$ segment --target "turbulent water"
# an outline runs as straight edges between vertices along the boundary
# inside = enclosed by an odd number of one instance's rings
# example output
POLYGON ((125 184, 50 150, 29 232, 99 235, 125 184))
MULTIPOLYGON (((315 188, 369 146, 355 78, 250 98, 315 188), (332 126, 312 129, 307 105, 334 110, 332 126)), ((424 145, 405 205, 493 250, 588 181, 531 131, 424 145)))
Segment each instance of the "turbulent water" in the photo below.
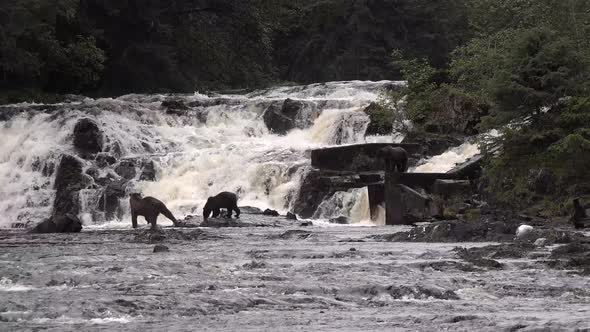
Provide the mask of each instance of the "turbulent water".
MULTIPOLYGON (((73 153, 72 140, 73 127, 80 118, 93 118, 101 127, 107 140, 105 151, 125 158, 151 160, 156 163, 157 175, 155 182, 140 181, 138 173, 127 188, 127 192, 137 191, 160 198, 179 216, 197 213, 207 198, 221 191, 238 192, 240 204, 274 209, 284 213, 292 207, 302 177, 307 170, 310 149, 334 145, 368 142, 385 142, 393 140, 393 136, 364 137, 369 119, 361 110, 371 102, 377 100, 385 88, 391 88, 403 83, 386 81, 376 82, 352 81, 275 88, 242 95, 175 95, 171 97, 190 106, 188 114, 167 114, 161 103, 172 96, 156 95, 128 95, 113 99, 87 99, 77 102, 47 106, 26 104, 12 106, 24 111, 0 123, 0 204, 0 227, 8 227, 16 222, 38 222, 49 215, 55 193, 53 189, 54 169, 62 153, 73 153), (285 136, 274 135, 266 127, 261 116, 270 105, 283 102, 287 98, 303 101, 308 109, 317 108, 321 113, 309 128, 292 130, 285 136)), ((316 214, 315 218, 328 218, 342 215, 351 217, 353 222, 369 221, 367 190, 359 189, 331 197, 316 214)), ((126 199, 120 201, 122 214, 110 220, 97 209, 103 189, 84 189, 80 195, 82 210, 80 216, 86 225, 119 221, 130 224, 126 199)), ((473 154, 478 149, 469 143, 464 150, 453 150, 419 167, 422 171, 444 171, 473 154)), ((100 170, 103 176, 119 177, 113 170, 114 166, 100 170)), ((305 111, 301 113, 302 121, 309 116, 305 111)))
POLYGON ((0 231, 0 331, 34 330, 61 331, 192 331, 199 330, 244 331, 276 330, 287 331, 554 331, 572 331, 590 328, 590 279, 567 271, 547 269, 543 262, 550 248, 540 249, 524 259, 502 259, 503 269, 481 269, 457 259, 452 249, 456 246, 469 247, 486 245, 473 243, 449 244, 376 242, 368 236, 394 232, 400 228, 385 227, 316 226, 298 230, 286 227, 230 228, 198 230, 166 230, 169 252, 152 253, 153 245, 135 241, 137 232, 126 230, 104 230, 89 228, 78 234, 31 235, 16 231, 0 231))

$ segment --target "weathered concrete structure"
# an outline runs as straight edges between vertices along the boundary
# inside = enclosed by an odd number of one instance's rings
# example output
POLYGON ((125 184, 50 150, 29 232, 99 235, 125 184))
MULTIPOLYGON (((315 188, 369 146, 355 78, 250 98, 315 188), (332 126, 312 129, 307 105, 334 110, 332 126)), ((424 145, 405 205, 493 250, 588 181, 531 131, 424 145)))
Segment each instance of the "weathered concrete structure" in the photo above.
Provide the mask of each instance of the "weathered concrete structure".
POLYGON ((384 172, 385 165, 377 156, 377 151, 387 146, 398 146, 404 148, 412 158, 417 159, 415 155, 420 151, 420 146, 416 144, 402 144, 374 143, 333 147, 315 150, 311 151, 311 163, 314 168, 313 172, 323 180, 321 191, 331 193, 357 188, 367 187, 372 218, 376 216, 378 206, 384 203, 386 211, 386 225, 393 225, 406 224, 414 222, 416 218, 421 219, 428 217, 431 209, 430 204, 432 200, 428 194, 436 194, 446 198, 453 195, 470 193, 472 183, 468 180, 478 176, 482 155, 476 156, 446 173, 412 173, 384 172))

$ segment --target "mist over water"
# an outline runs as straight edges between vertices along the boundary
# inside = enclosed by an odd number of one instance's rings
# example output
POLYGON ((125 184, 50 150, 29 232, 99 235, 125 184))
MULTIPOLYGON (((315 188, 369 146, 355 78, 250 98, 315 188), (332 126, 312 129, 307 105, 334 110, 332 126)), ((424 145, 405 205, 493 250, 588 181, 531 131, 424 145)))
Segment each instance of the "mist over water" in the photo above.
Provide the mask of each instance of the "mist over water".
MULTIPOLYGON (((403 83, 386 81, 374 82, 350 81, 275 88, 242 95, 128 95, 113 99, 86 99, 80 102, 49 105, 22 104, 8 106, 20 111, 0 124, 0 210, 0 227, 9 227, 14 222, 41 221, 49 215, 55 194, 53 187, 56 166, 62 153, 74 153, 72 143, 73 128, 79 118, 90 118, 98 123, 105 135, 105 151, 118 156, 119 160, 132 159, 153 160, 156 166, 156 182, 140 181, 138 173, 128 186, 127 192, 137 191, 161 199, 179 217, 200 212, 206 199, 222 191, 237 192, 240 204, 272 209, 286 213, 295 201, 302 177, 309 168, 309 150, 321 147, 369 142, 393 142, 393 136, 364 137, 369 120, 362 111, 370 102, 376 101, 383 90, 403 83), (305 110, 318 109, 320 114, 309 128, 292 130, 284 137, 269 132, 261 116, 271 104, 281 104, 287 97, 305 103, 304 116, 308 116, 305 110), (191 108, 184 114, 167 114, 161 103, 168 98, 182 101, 191 108)), ((355 222, 369 219, 367 189, 359 189, 344 193, 338 193, 323 203, 314 218, 327 218, 345 215, 355 222)), ((80 195, 82 221, 87 225, 118 222, 107 218, 96 209, 103 191, 98 189, 84 189, 80 195)), ((448 153, 420 167, 421 171, 438 171, 473 154, 477 148, 470 146, 448 153)), ((129 225, 128 203, 126 197, 120 201, 121 209, 126 212, 119 221, 129 225)), ((102 176, 119 177, 111 166, 98 170, 102 176)))

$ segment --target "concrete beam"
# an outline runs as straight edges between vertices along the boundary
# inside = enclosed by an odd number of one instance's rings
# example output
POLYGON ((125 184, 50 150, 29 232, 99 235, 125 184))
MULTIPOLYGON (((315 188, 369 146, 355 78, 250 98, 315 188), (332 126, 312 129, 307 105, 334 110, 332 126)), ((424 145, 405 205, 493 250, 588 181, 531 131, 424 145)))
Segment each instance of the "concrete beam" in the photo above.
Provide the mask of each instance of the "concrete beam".
POLYGON ((419 152, 421 147, 417 144, 372 143, 367 144, 363 144, 340 146, 311 150, 311 162, 312 166, 321 170, 330 170, 358 172, 375 171, 380 171, 384 169, 383 161, 377 157, 377 152, 381 149, 387 146, 396 146, 403 147, 411 155, 419 152))

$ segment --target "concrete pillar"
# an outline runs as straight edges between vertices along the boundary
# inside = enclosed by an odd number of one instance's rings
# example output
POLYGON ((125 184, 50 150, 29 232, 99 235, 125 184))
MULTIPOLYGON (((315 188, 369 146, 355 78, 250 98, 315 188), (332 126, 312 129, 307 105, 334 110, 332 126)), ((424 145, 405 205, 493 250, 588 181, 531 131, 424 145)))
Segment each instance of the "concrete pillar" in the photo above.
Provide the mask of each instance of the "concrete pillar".
POLYGON ((384 203, 385 198, 384 189, 384 185, 378 184, 372 185, 367 186, 369 200, 370 212, 371 219, 374 220, 377 218, 378 212, 378 206, 384 203))
POLYGON ((401 174, 396 171, 391 172, 385 172, 385 184, 384 189, 385 195, 386 217, 386 225, 405 225, 404 214, 404 208, 402 202, 402 196, 400 184, 400 180, 401 174))

